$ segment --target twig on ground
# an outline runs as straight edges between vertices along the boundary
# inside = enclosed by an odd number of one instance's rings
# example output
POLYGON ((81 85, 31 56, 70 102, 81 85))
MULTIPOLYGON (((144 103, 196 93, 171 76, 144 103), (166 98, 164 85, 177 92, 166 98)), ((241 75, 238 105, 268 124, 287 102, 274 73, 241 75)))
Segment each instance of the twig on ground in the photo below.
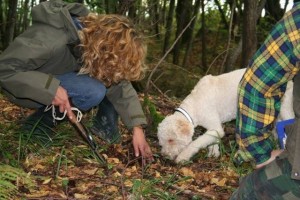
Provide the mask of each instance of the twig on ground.
POLYGON ((205 200, 202 197, 204 197, 211 199, 217 199, 217 197, 215 195, 207 193, 206 191, 197 191, 200 193, 196 193, 188 189, 184 189, 176 185, 173 185, 169 186, 173 189, 174 189, 181 192, 182 193, 186 195, 187 195, 192 198, 193 197, 198 195, 202 196, 201 197, 201 199, 205 200))

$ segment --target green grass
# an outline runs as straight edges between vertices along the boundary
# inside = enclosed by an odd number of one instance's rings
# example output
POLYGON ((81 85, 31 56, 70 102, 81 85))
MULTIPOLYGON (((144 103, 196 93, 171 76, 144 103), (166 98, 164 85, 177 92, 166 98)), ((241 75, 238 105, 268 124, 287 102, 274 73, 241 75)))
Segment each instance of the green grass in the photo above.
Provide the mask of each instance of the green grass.
POLYGON ((172 189, 171 187, 179 182, 185 181, 190 179, 190 177, 184 177, 179 179, 174 175, 168 175, 164 177, 150 179, 146 180, 141 180, 139 179, 133 180, 133 186, 131 191, 131 195, 136 199, 141 199, 143 198, 148 199, 146 198, 154 199, 169 200, 178 199, 178 195, 183 191, 179 191, 175 192, 168 189, 172 189))

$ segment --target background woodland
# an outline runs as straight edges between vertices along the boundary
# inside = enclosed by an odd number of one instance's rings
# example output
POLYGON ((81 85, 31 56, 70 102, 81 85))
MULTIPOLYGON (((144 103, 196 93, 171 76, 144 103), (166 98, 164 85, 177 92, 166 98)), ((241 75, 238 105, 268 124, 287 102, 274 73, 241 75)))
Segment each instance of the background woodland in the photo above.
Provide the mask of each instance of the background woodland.
MULTIPOLYGON (((282 17, 286 10, 288 5, 292 4, 292 0, 187 0, 75 0, 67 0, 71 2, 85 3, 91 11, 103 14, 108 13, 116 13, 129 16, 144 33, 145 38, 148 42, 148 48, 149 52, 148 56, 149 72, 152 73, 150 78, 145 85, 137 84, 140 89, 144 89, 147 84, 147 91, 150 87, 155 86, 163 92, 169 91, 171 96, 184 97, 196 83, 200 77, 206 74, 219 74, 239 68, 246 67, 249 60, 273 25, 282 17), (180 90, 176 86, 182 86, 180 90)), ((0 50, 5 49, 14 38, 25 30, 31 24, 31 8, 44 0, 0 0, 0 50)))

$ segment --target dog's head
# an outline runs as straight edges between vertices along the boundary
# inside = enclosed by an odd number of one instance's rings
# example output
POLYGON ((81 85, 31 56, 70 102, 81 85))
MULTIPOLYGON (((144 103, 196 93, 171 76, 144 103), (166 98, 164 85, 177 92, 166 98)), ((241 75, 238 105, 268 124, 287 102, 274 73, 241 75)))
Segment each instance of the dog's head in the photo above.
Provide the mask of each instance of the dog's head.
POLYGON ((174 114, 166 117, 158 126, 158 135, 159 143, 162 147, 161 153, 167 156, 171 159, 175 159, 178 154, 192 141, 192 137, 194 133, 194 129, 192 124, 181 114, 180 113, 176 113, 174 114))

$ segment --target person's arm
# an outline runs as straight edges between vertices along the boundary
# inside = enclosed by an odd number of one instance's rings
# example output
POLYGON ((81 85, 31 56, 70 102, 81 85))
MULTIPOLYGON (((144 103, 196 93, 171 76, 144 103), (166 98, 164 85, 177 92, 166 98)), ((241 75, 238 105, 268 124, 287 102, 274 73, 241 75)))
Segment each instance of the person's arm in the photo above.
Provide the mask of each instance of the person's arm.
POLYGON ((141 126, 137 126, 133 128, 133 143, 135 156, 137 157, 141 155, 145 160, 143 161, 149 162, 153 161, 153 155, 150 147, 146 140, 144 132, 144 130, 141 126))
POLYGON ((131 83, 127 81, 122 81, 122 82, 116 85, 111 86, 107 91, 107 96, 108 100, 112 103, 115 109, 128 129, 131 129, 136 126, 141 126, 143 127, 147 125, 147 121, 137 94, 131 83))
POLYGON ((148 160, 152 161, 153 157, 150 147, 146 140, 143 128, 147 125, 146 118, 143 111, 137 94, 130 82, 124 81, 119 84, 115 86, 113 86, 108 89, 107 96, 109 100, 114 106, 114 107, 120 116, 123 122, 129 130, 132 130, 133 134, 133 143, 135 154, 135 156, 142 156, 148 160))
POLYGON ((59 107, 61 113, 66 110, 69 118, 73 117, 70 104, 66 90, 60 86, 60 81, 53 76, 54 75, 44 73, 37 70, 50 59, 50 51, 44 43, 38 40, 30 39, 23 37, 19 37, 1 54, 0 61, 0 85, 7 94, 14 99, 18 99, 18 105, 27 107, 28 100, 42 105, 48 105, 52 104, 59 107))
POLYGON ((266 161, 262 163, 255 166, 256 170, 257 169, 261 168, 269 164, 270 163, 283 152, 283 149, 275 149, 277 150, 273 150, 271 153, 271 154, 270 158, 266 161))
POLYGON ((29 99, 42 104, 46 105, 50 104, 55 95, 59 85, 60 84, 59 80, 55 79, 52 75, 37 71, 39 67, 46 63, 50 56, 50 51, 41 41, 37 40, 30 39, 23 37, 15 39, 15 40, 0 56, 0 86, 9 93, 16 98, 21 99, 29 99))

